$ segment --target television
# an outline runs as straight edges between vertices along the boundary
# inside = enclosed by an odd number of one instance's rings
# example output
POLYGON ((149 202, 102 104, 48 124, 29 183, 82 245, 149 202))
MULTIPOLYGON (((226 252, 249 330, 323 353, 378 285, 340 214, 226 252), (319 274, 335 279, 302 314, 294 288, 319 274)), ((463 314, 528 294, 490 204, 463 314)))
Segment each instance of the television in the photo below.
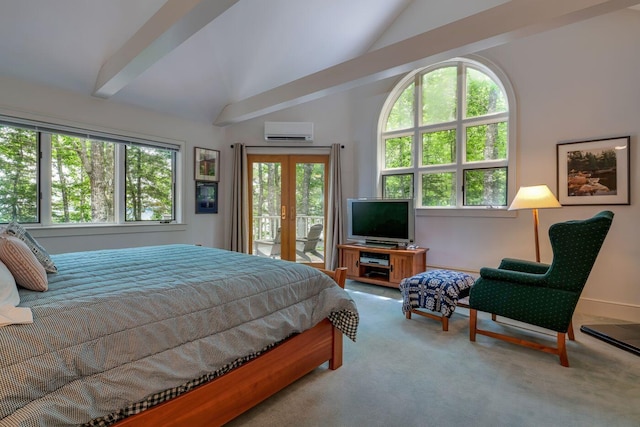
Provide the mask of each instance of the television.
POLYGON ((347 236, 348 240, 364 241, 364 245, 384 247, 394 247, 400 244, 411 244, 414 240, 414 229, 415 217, 413 200, 409 199, 347 199, 347 236))

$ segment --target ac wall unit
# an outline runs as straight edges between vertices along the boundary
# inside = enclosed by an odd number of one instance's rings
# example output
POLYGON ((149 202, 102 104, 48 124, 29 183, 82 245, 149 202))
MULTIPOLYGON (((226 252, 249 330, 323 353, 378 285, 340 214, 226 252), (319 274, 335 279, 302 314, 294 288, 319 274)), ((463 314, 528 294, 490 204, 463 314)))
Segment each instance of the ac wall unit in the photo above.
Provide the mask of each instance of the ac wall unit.
POLYGON ((265 122, 265 141, 313 141, 313 123, 309 122, 265 122))

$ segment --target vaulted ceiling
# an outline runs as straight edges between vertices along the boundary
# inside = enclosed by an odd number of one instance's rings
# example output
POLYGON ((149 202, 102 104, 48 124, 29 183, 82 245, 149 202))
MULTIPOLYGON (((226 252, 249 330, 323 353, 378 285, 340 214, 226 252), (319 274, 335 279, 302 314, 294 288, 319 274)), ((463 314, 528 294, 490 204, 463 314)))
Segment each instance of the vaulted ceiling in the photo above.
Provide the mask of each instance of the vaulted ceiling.
POLYGON ((194 120, 223 125, 234 123, 383 78, 398 75, 429 61, 477 51, 522 37, 620 9, 640 4, 640 0, 409 0, 20 0, 0 0, 0 76, 8 76, 126 104, 134 105, 194 120))

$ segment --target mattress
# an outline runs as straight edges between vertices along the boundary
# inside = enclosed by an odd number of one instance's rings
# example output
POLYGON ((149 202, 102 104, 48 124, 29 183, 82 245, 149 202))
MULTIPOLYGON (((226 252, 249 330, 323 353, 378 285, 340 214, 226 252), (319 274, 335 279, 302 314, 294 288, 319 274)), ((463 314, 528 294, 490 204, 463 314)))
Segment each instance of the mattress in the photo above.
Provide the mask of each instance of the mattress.
POLYGON ((32 309, 34 324, 0 327, 0 426, 75 425, 107 420, 123 408, 136 408, 170 389, 170 393, 239 364, 291 336, 311 328, 326 318, 354 341, 358 322, 357 308, 348 294, 325 275, 307 266, 216 249, 187 245, 160 246, 52 255, 59 273, 49 275, 49 291, 42 293, 20 289, 21 305, 32 309))

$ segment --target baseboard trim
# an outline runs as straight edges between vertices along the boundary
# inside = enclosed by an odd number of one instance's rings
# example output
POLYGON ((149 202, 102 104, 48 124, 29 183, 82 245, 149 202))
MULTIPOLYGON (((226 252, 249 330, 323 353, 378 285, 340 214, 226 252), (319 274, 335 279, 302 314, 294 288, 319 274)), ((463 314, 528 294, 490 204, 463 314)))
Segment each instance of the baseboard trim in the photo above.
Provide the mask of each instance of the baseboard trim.
POLYGON ((580 299, 576 308, 576 312, 588 314, 594 316, 604 317, 614 319, 618 319, 631 322, 640 322, 640 306, 624 303, 615 302, 582 297, 580 299))

